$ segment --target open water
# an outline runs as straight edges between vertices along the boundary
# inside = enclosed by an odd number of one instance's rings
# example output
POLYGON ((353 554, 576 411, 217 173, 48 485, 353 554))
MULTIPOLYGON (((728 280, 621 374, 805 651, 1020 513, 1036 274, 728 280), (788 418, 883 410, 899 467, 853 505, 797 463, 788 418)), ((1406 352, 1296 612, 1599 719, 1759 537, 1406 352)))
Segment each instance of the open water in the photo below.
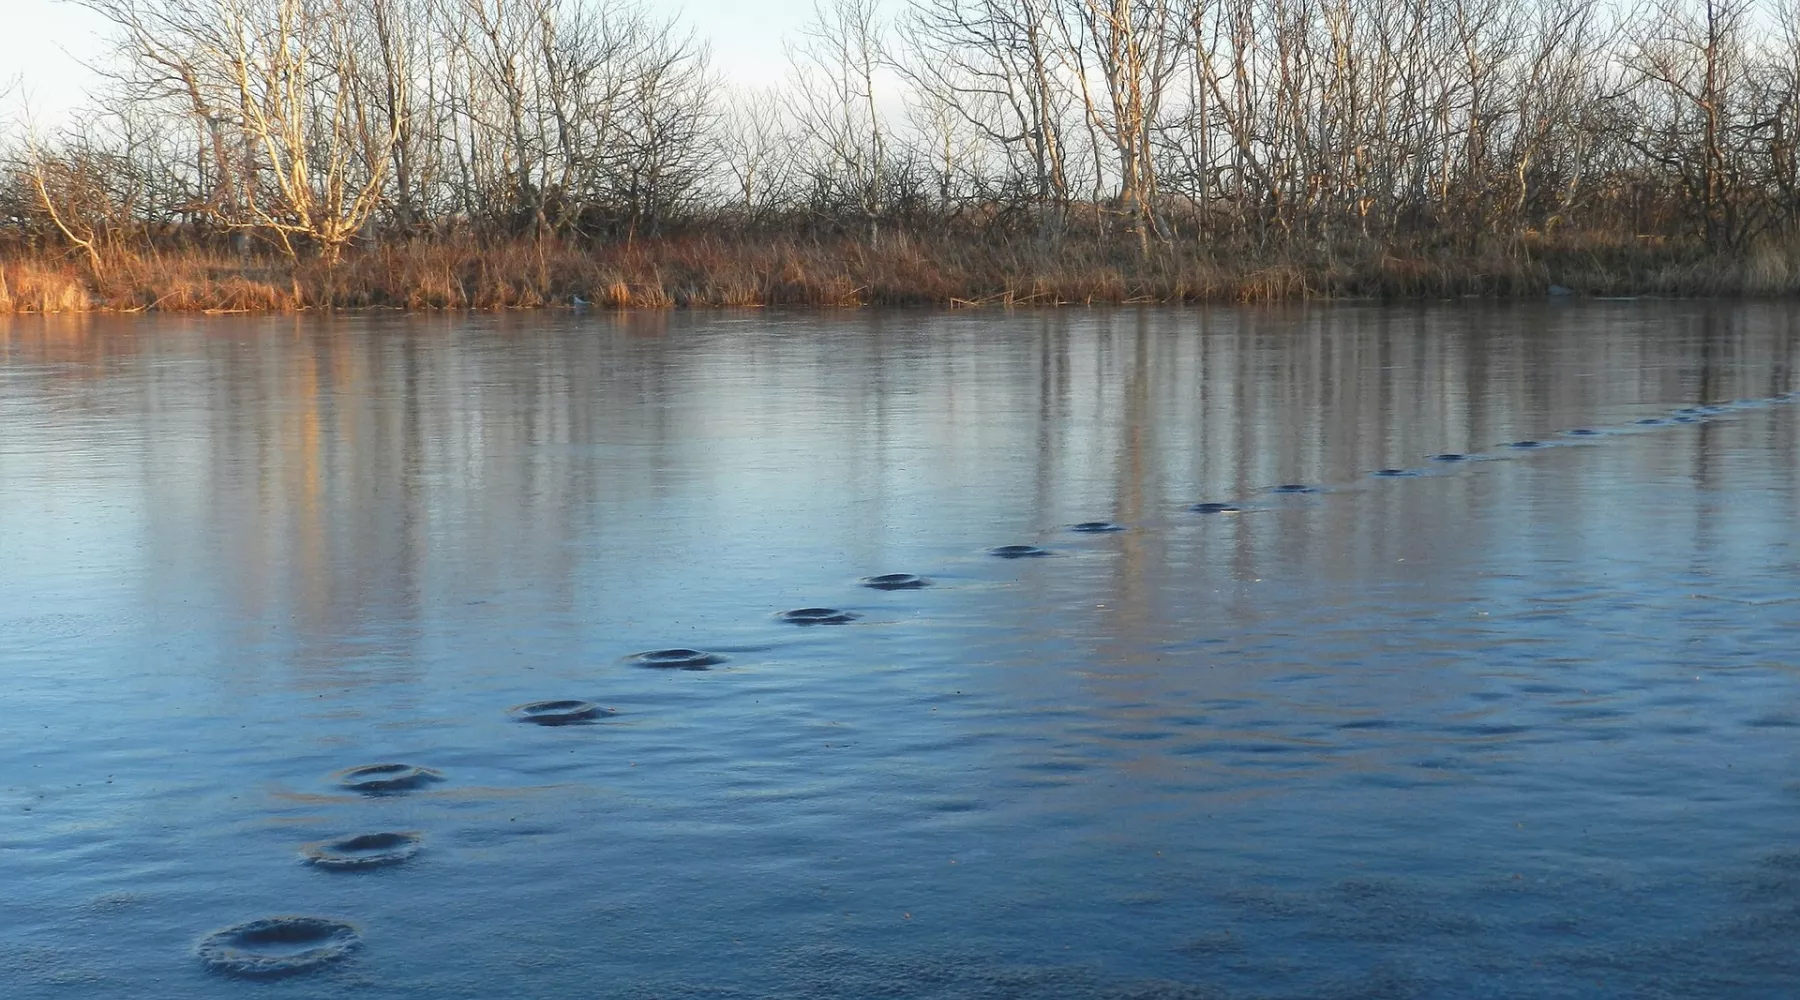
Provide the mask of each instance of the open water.
POLYGON ((10 1000, 143 998, 875 998, 1790 998, 1800 993, 1800 400, 1800 307, 1791 304, 1558 303, 1253 310, 28 320, 0 323, 0 995, 10 1000), (347 922, 357 947, 321 967, 264 983, 206 967, 196 946, 221 927, 290 913, 347 922), (417 836, 338 845, 354 859, 405 843, 397 864, 308 864, 306 845, 394 831, 417 836), (376 795, 344 786, 343 769, 386 762, 431 769, 376 795), (594 703, 576 725, 535 725, 510 710, 543 699, 594 703), (631 658, 668 647, 713 654, 674 670, 631 658), (881 591, 859 580, 918 573, 930 586, 881 591))

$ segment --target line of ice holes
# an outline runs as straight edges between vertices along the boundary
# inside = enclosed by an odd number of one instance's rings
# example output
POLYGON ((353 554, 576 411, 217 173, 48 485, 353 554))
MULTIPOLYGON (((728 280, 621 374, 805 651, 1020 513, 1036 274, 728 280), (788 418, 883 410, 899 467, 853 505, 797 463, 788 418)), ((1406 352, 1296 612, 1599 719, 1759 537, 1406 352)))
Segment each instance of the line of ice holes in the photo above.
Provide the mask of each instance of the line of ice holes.
MULTIPOLYGON (((213 933, 198 942, 197 956, 213 970, 242 976, 277 977, 309 970, 343 957, 360 945, 360 931, 346 921, 312 916, 278 916, 244 923, 213 933)), ((418 853, 424 843, 417 832, 376 832, 305 845, 301 855, 312 866, 333 871, 361 871, 403 863, 418 853)), ((404 763, 377 763, 341 771, 335 777, 340 788, 372 797, 401 794, 446 780, 443 774, 433 769, 404 763)), ((593 723, 612 711, 583 700, 552 700, 521 705, 509 710, 516 721, 544 726, 569 726, 593 723)), ((1639 419, 1632 426, 1675 426, 1699 423, 1716 416, 1760 405, 1800 401, 1800 389, 1757 400, 1683 407, 1664 416, 1639 419)), ((646 651, 626 658, 633 665, 656 669, 705 670, 726 660, 722 655, 696 649, 674 648, 646 651)), ((860 617, 856 612, 814 606, 780 613, 779 620, 798 626, 842 625, 860 617)), ((929 579, 905 572, 862 578, 864 587, 893 591, 930 587, 929 579)), ((1034 545, 1006 545, 986 550, 994 557, 1011 559, 1049 556, 1052 551, 1034 545)), ((1126 530, 1124 526, 1103 520, 1070 525, 1070 530, 1082 533, 1108 533, 1126 530)), ((1243 509, 1227 502, 1200 502, 1186 508, 1199 514, 1231 514, 1243 509)), ((1283 484, 1266 489, 1273 494, 1321 493, 1322 487, 1304 484, 1283 484)), ((1552 441, 1520 440, 1501 446, 1508 451, 1528 451, 1549 447, 1552 441)), ((1575 439, 1599 437, 1608 432, 1585 427, 1561 431, 1560 438, 1575 439)), ((1482 457, 1458 453, 1431 455, 1431 462, 1456 463, 1482 457)), ((1418 470, 1389 468, 1373 471, 1373 476, 1389 478, 1419 475, 1418 470)))

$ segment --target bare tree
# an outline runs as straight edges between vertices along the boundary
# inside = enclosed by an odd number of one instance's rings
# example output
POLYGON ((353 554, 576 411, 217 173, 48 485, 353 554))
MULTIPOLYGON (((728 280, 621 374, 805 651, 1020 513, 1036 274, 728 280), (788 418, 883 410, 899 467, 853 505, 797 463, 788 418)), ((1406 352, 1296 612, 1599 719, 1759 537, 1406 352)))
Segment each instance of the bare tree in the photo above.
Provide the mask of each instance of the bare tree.
POLYGON ((712 139, 716 115, 711 96, 717 85, 711 74, 707 50, 671 24, 645 25, 636 47, 622 60, 619 110, 613 141, 604 162, 609 194, 626 217, 628 236, 657 232, 669 216, 689 206, 700 195, 705 178, 715 163, 712 139))
MULTIPOLYGON (((1054 207, 1056 224, 1071 198, 1065 136, 1071 95, 1063 84, 1064 56, 1056 44, 1050 10, 1044 0, 920 0, 911 7, 906 22, 909 49, 899 65, 905 77, 933 112, 959 119, 992 153, 1014 184, 1001 184, 1033 203, 1054 207)), ((950 131, 944 123, 934 129, 941 135, 950 131)))
POLYGON ((357 0, 82 0, 120 30, 127 64, 120 76, 145 85, 145 100, 182 100, 182 111, 203 128, 211 146, 214 190, 209 207, 226 225, 270 235, 291 258, 307 250, 333 262, 378 207, 395 133, 371 123, 360 82, 360 54, 353 35, 357 0))
POLYGON ((795 170, 791 149, 795 140, 777 94, 769 91, 746 91, 733 94, 716 124, 719 159, 731 182, 722 195, 726 207, 735 209, 745 221, 755 226, 770 221, 791 197, 795 170))
POLYGON ((889 206, 895 164, 890 155, 890 131, 879 104, 877 76, 885 61, 883 31, 874 0, 819 0, 812 21, 788 52, 791 68, 789 109, 806 161, 815 210, 828 211, 847 209, 860 214, 872 242, 879 242, 879 221, 889 206))

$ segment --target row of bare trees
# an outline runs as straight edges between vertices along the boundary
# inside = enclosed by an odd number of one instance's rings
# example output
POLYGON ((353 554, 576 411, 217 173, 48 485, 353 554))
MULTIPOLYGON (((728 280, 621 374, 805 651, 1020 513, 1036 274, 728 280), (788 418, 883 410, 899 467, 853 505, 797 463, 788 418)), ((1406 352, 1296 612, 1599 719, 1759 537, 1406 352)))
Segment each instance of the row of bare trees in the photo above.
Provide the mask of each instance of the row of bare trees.
POLYGON ((1438 233, 1441 239, 1479 241, 1502 235, 1570 227, 1701 240, 1712 248, 1740 247, 1765 236, 1792 237, 1797 222, 1795 137, 1800 134, 1800 7, 1743 0, 1655 0, 1623 13, 1591 0, 916 0, 905 17, 909 47, 898 62, 919 104, 944 108, 975 144, 966 186, 996 200, 1047 208, 1056 225, 1079 203, 1109 208, 1145 246, 1182 240, 1331 245, 1438 233))
POLYGON ((889 233, 927 227, 1037 241, 1099 240, 1137 257, 1286 249, 1327 256, 1398 244, 1478 251, 1543 233, 1676 242, 1724 253, 1800 237, 1800 0, 1654 0, 1623 10, 1597 0, 891 0, 825 0, 789 49, 786 85, 756 93, 727 87, 693 32, 626 0, 75 0, 103 16, 117 43, 101 108, 57 135, 16 138, 0 200, 0 239, 70 246, 98 264, 109 248, 182 240, 335 260, 349 247, 454 236, 604 242, 692 230, 780 228, 847 233, 878 243, 889 233))

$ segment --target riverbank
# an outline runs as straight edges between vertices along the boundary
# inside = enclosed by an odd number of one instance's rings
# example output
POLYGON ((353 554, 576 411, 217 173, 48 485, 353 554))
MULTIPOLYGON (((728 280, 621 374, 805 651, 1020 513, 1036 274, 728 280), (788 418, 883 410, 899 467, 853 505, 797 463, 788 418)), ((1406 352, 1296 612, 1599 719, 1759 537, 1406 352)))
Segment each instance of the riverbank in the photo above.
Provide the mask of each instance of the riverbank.
POLYGON ((1108 305, 1349 299, 1401 300, 1469 296, 1505 298, 1539 297, 1564 289, 1586 295, 1769 296, 1800 293, 1800 248, 1762 247, 1743 256, 1727 256, 1637 239, 1516 239, 1506 248, 1472 253, 1436 248, 1323 249, 1305 256, 1168 248, 1146 260, 1088 245, 1064 244, 1050 248, 893 236, 877 242, 854 240, 677 238, 595 249, 548 242, 492 245, 423 242, 352 252, 334 266, 195 250, 102 252, 96 261, 64 254, 0 251, 0 314, 95 312, 281 312, 326 309, 525 309, 587 305, 609 309, 913 306, 927 307, 1108 305))

